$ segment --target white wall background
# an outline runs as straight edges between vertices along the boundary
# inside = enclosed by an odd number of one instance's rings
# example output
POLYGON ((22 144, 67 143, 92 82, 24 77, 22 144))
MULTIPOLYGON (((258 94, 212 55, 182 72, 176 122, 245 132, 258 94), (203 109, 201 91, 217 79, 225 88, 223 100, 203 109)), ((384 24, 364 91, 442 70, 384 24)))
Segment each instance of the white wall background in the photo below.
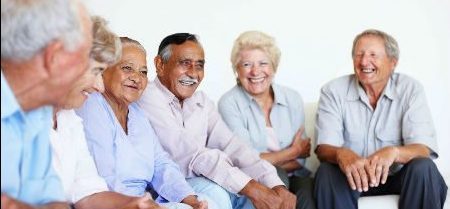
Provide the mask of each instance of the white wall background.
POLYGON ((248 30, 260 30, 275 37, 282 52, 282 57, 275 81, 294 88, 302 95, 305 102, 313 102, 318 100, 320 87, 329 80, 342 75, 352 73, 352 62, 350 54, 353 38, 365 29, 372 28, 383 30, 396 38, 400 46, 400 60, 396 71, 408 74, 420 80, 425 88, 435 123, 440 149, 440 157, 436 162, 444 175, 450 176, 450 20, 450 0, 373 0, 347 0, 335 1, 317 0, 313 1, 299 0, 187 0, 84 0, 90 11, 107 19, 112 29, 121 36, 128 36, 140 41, 148 51, 148 63, 151 79, 155 76, 153 62, 159 43, 165 36, 177 32, 188 32, 198 34, 206 52, 206 65, 205 78, 200 87, 215 101, 235 84, 229 58, 234 39, 242 32, 248 30))

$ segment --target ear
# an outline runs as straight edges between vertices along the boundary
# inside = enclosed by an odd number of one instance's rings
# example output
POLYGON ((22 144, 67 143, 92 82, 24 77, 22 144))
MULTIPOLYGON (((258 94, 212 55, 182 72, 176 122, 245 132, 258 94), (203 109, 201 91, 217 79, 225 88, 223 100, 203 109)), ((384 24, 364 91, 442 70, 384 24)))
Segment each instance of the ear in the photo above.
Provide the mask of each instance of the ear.
POLYGON ((392 72, 395 70, 398 60, 393 58, 392 57, 391 62, 392 72))
POLYGON ((160 57, 159 55, 154 58, 154 64, 156 69, 156 73, 158 77, 162 76, 164 73, 164 63, 161 56, 160 57))
POLYGON ((50 73, 55 69, 58 69, 61 62, 65 61, 63 55, 64 57, 64 47, 62 42, 57 40, 49 44, 45 47, 43 55, 44 61, 44 66, 46 70, 50 73))

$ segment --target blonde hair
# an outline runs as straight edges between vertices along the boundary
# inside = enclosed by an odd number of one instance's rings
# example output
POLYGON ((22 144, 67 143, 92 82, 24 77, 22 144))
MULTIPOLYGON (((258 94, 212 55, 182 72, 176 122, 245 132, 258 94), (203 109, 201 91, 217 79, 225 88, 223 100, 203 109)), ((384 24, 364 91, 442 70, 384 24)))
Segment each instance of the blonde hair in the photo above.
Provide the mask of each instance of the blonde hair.
POLYGON ((93 23, 93 44, 90 53, 90 57, 99 62, 104 63, 111 65, 115 64, 120 59, 122 51, 122 46, 119 37, 108 28, 106 20, 101 17, 97 16, 92 16, 91 19, 93 23))
POLYGON ((257 49, 261 50, 269 56, 274 72, 276 73, 280 58, 281 54, 280 50, 276 44, 274 38, 262 32, 258 31, 247 31, 239 35, 239 36, 235 41, 231 53, 231 59, 232 66, 234 73, 236 73, 238 64, 240 61, 239 55, 242 50, 257 49))

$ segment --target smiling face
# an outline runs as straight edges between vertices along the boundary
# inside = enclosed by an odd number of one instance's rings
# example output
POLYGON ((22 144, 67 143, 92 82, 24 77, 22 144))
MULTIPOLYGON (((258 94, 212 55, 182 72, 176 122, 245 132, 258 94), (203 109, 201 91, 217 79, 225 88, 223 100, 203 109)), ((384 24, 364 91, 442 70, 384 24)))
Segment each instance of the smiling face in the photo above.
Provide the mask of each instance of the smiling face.
POLYGON ((396 59, 389 57, 386 52, 384 42, 382 38, 372 35, 368 35, 360 38, 355 46, 353 61, 354 68, 355 74, 359 82, 360 82, 364 89, 374 89, 380 91, 384 88, 388 81, 390 76, 393 72, 397 62, 396 59))
POLYGON ((90 93, 97 92, 103 92, 104 88, 102 74, 105 69, 106 69, 107 65, 106 63, 101 63, 91 58, 89 66, 89 70, 84 73, 75 83, 72 88, 63 100, 63 105, 59 105, 64 109, 71 109, 80 107, 84 102, 87 98, 90 93))
POLYGON ((48 91, 51 95, 51 104, 57 106, 66 102, 64 100, 69 92, 69 91, 73 90, 75 82, 80 82, 80 77, 84 77, 86 74, 90 74, 88 69, 90 60, 89 55, 93 40, 92 33, 92 23, 87 12, 85 7, 79 4, 79 12, 83 35, 83 38, 81 42, 75 50, 69 50, 65 49, 59 51, 58 56, 56 56, 52 59, 50 59, 52 63, 48 64, 53 69, 49 69, 51 78, 47 84, 49 87, 48 91))
POLYGON ((237 67, 237 73, 238 79, 241 85, 250 95, 255 96, 266 95, 270 92, 270 88, 274 75, 274 71, 273 66, 269 58, 266 53, 259 49, 249 49, 247 50, 242 50, 239 54, 238 62, 237 67))
POLYGON ((147 84, 147 69, 146 56, 143 50, 137 46, 132 44, 123 45, 121 60, 116 64, 105 71, 103 77, 105 88, 105 96, 111 100, 121 104, 127 105, 138 100, 141 96, 147 84))
POLYGON ((163 85, 177 97, 179 101, 181 101, 192 96, 202 80, 204 76, 204 66, 205 62, 203 49, 198 43, 191 41, 187 41, 179 45, 174 44, 170 45, 171 49, 171 56, 165 63, 159 55, 155 59, 155 64, 157 71, 158 78, 163 85))

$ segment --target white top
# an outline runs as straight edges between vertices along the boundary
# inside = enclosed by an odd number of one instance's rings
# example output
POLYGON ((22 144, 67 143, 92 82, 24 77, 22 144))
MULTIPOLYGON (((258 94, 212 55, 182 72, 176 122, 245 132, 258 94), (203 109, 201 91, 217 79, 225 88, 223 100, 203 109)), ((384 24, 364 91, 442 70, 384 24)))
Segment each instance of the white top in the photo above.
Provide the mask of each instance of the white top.
POLYGON ((73 203, 75 203, 85 197, 98 192, 108 191, 108 188, 104 180, 99 176, 94 162, 88 150, 85 137, 81 118, 77 116, 73 110, 62 110, 57 113, 57 129, 56 131, 52 129, 50 135, 50 141, 53 148, 53 166, 61 180, 63 185, 66 201, 73 203))
POLYGON ((273 128, 271 127, 266 126, 267 134, 267 149, 271 152, 273 152, 281 150, 280 143, 280 142, 277 138, 276 134, 273 128))

